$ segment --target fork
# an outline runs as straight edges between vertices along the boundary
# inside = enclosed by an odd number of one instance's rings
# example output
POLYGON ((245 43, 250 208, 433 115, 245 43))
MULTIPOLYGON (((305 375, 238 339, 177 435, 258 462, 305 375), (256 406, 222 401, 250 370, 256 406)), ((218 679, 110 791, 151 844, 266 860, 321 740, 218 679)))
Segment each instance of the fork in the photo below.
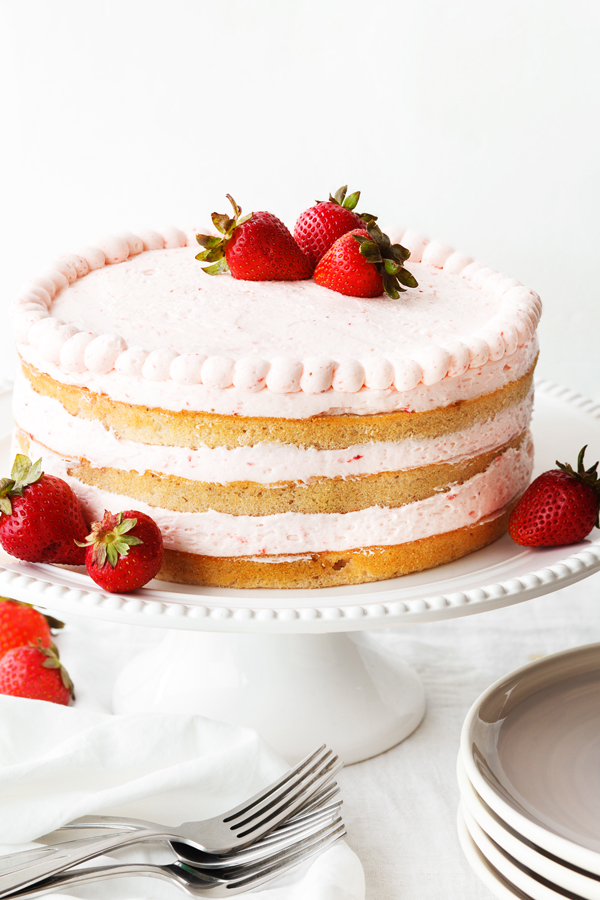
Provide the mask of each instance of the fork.
MULTIPOLYGON (((226 857, 220 857, 205 853, 190 846, 176 841, 170 841, 170 847, 181 862, 210 871, 220 871, 234 864, 239 865, 266 860, 281 851, 299 844, 332 820, 341 815, 341 802, 331 803, 301 817, 297 817, 284 824, 255 843, 226 857)), ((336 793, 340 790, 336 787, 336 793)))
MULTIPOLYGON (((341 801, 333 803, 329 801, 339 793, 339 786, 334 782, 330 787, 317 793, 315 800, 303 807, 300 812, 254 843, 227 856, 218 856, 202 851, 182 842, 153 839, 166 845, 178 858, 179 862, 204 869, 224 869, 232 866, 267 860, 280 852, 310 837, 322 826, 340 814, 341 801)), ((58 849, 69 851, 73 848, 83 847, 97 840, 97 836, 17 852, 0 858, 0 863, 7 860, 10 864, 0 871, 0 878, 3 872, 11 872, 19 870, 17 864, 22 862, 23 866, 51 855, 58 849)), ((116 829, 116 817, 84 817, 93 822, 93 826, 86 821, 82 824, 69 823, 63 827, 66 831, 72 827, 83 831, 95 826, 116 829), (109 824, 100 825, 104 818, 109 824)), ((132 824, 138 820, 122 819, 140 831, 139 826, 132 824)))
POLYGON ((26 898, 99 881, 121 877, 145 875, 168 881, 180 889, 187 897, 201 898, 207 895, 216 898, 223 898, 251 890, 266 882, 287 872, 309 858, 322 852, 342 838, 346 832, 342 819, 338 818, 310 839, 304 840, 299 848, 289 849, 274 860, 244 867, 232 866, 228 874, 219 876, 179 863, 164 865, 140 864, 128 864, 92 867, 73 871, 53 876, 24 889, 10 894, 10 898, 26 898))
POLYGON ((40 849, 40 858, 32 862, 33 851, 26 851, 27 861, 16 859, 15 864, 4 868, 0 874, 0 898, 38 881, 47 878, 88 859, 140 841, 163 840, 182 842, 208 853, 224 856, 245 847, 265 835, 307 803, 328 784, 342 765, 335 754, 324 745, 263 790, 226 813, 201 822, 187 822, 178 827, 164 826, 138 819, 138 827, 128 832, 101 838, 70 842, 61 846, 40 849))
MULTIPOLYGON (((336 782, 319 792, 312 801, 304 806, 295 816, 284 822, 271 832, 251 845, 228 856, 218 856, 192 847, 187 844, 173 840, 167 842, 181 862, 206 869, 220 869, 235 864, 243 864, 265 858, 297 842, 314 831, 316 827, 330 820, 340 812, 340 802, 332 803, 333 798, 339 793, 339 787, 336 782)), ((62 826, 60 830, 82 830, 95 828, 112 829, 129 827, 139 829, 139 820, 122 817, 84 816, 62 826)), ((22 852, 33 862, 36 850, 22 852)), ((40 848, 39 852, 40 856, 46 848, 40 848)))
MULTIPOLYGON (((285 857, 286 853, 293 853, 324 833, 333 824, 341 823, 341 803, 337 802, 329 805, 285 823, 273 832, 253 845, 226 857, 217 857, 200 851, 178 842, 162 842, 178 857, 176 862, 185 869, 202 872, 208 875, 213 874, 221 879, 230 878, 233 874, 251 872, 257 867, 268 867, 285 857)), ((79 874, 83 870, 75 868, 60 872, 55 877, 79 874)), ((12 857, 27 857, 47 848, 41 848, 37 850, 22 851, 12 857)), ((40 882, 36 881, 30 890, 37 890, 37 886, 40 882)), ((84 844, 86 840, 72 843, 75 845, 84 844)), ((10 893, 9 897, 20 895, 20 890, 16 894, 10 893)), ((44 883, 50 879, 41 878, 44 883)))
POLYGON ((197 849, 187 844, 172 840, 165 843, 178 858, 178 862, 218 874, 232 867, 261 862, 267 862, 282 851, 299 845, 341 814, 341 802, 327 805, 301 817, 297 817, 282 825, 255 843, 227 856, 216 856, 197 849))
MULTIPOLYGON (((118 816, 106 816, 98 814, 81 816, 55 829, 57 831, 113 830, 122 833, 130 829, 146 829, 150 823, 145 821, 127 817, 118 816)), ((295 814, 276 827, 267 837, 271 837, 301 821, 306 815, 314 810, 325 808, 329 802, 339 791, 339 787, 336 782, 332 782, 311 796, 310 800, 297 809, 295 814)), ((267 839, 262 837, 255 845, 267 839)), ((158 823, 152 823, 154 827, 158 823)))

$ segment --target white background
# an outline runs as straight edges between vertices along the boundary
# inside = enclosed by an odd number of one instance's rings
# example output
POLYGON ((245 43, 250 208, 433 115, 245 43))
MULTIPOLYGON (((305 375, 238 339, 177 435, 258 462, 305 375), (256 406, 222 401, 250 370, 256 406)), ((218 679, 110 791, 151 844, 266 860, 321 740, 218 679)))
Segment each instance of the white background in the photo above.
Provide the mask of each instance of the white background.
MULTIPOLYGON (((597 349, 600 334, 599 77, 600 5, 594 0, 504 0, 495 3, 476 0, 319 0, 144 0, 3 0, 0 30, 2 299, 0 303, 0 327, 6 327, 9 302, 21 283, 56 256, 110 233, 174 223, 184 227, 206 224, 212 210, 226 211, 225 192, 231 192, 246 211, 267 208, 291 224, 302 210, 346 182, 363 192, 362 208, 378 214, 385 231, 397 224, 415 226, 536 289, 545 300, 540 374, 600 397, 600 366, 597 349)), ((1 366, 9 371, 14 361, 6 344, 1 366)))

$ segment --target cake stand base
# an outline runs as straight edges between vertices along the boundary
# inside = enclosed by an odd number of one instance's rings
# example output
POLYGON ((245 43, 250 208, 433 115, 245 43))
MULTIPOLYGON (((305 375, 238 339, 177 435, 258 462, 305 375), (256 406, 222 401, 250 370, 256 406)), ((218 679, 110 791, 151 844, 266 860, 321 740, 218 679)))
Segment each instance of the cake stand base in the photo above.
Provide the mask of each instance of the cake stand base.
POLYGON ((288 634, 278 635, 207 633, 171 630, 159 645, 131 661, 121 673, 115 686, 113 704, 116 714, 143 711, 196 713, 212 718, 253 728, 292 765, 323 742, 332 747, 346 764, 361 761, 389 749, 411 734, 421 722, 425 711, 424 688, 415 672, 394 656, 362 645, 346 634, 288 634))

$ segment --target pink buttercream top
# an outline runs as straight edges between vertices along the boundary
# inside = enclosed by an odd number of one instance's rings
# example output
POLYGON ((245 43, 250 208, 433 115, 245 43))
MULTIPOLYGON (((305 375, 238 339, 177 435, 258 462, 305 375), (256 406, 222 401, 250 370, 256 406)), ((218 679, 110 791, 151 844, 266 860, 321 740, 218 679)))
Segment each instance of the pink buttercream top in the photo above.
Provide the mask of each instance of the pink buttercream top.
MULTIPOLYGON (((147 403, 148 391, 141 383, 155 383, 158 406, 161 383, 202 387, 206 393, 231 389, 236 393, 236 411, 244 412, 243 396, 265 390, 270 394, 354 394, 366 391, 409 392, 459 377, 531 347, 541 310, 539 296, 516 282, 412 231, 394 236, 412 251, 409 267, 420 284, 395 300, 346 297, 310 282, 245 282, 226 275, 206 276, 195 258, 196 247, 181 230, 171 229, 107 239, 59 262, 45 275, 29 283, 15 304, 15 332, 23 357, 62 380, 82 384, 111 393, 111 377, 122 395, 124 379, 131 384, 131 402, 147 403)), ((327 407, 344 409, 348 405, 333 396, 327 407)))

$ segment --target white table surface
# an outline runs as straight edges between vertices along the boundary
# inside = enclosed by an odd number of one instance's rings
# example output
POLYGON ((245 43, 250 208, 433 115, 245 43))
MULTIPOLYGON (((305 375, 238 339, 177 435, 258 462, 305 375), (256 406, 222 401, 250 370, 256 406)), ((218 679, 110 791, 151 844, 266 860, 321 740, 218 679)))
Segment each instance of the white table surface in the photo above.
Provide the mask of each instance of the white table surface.
MULTIPOLYGON (((503 609, 461 619, 357 635, 354 640, 377 643, 392 652, 399 653, 419 672, 428 693, 428 708, 424 722, 413 736, 383 755, 345 769, 341 776, 349 844, 361 859, 366 872, 367 900, 436 900, 443 895, 448 900, 484 900, 491 896, 464 860, 456 834, 458 790, 454 771, 462 723, 471 704, 492 681, 538 656, 600 640, 600 578, 599 574, 556 593, 503 609)), ((71 617, 59 639, 61 655, 78 688, 78 704, 109 711, 113 679, 127 660, 163 635, 160 630, 71 617)))

